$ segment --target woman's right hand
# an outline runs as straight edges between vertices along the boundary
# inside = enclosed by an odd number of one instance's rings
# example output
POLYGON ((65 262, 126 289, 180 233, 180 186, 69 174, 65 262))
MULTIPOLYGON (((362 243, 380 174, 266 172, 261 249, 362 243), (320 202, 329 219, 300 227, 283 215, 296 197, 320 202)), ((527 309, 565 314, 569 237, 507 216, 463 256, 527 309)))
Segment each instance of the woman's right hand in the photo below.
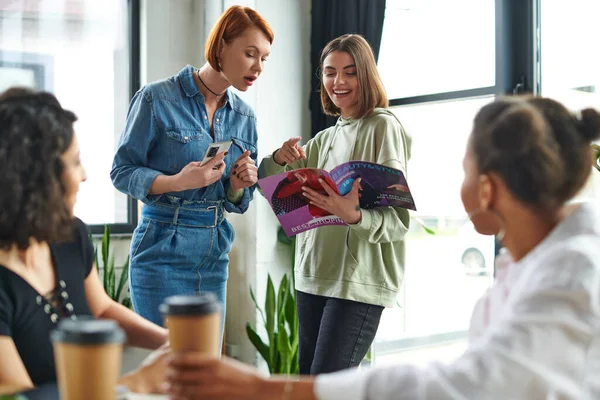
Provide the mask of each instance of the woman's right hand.
POLYGON ((302 137, 294 137, 284 142, 280 149, 279 149, 274 153, 273 158, 276 163, 280 165, 287 165, 291 164, 300 159, 306 159, 306 154, 303 148, 298 144, 302 137))
MULTIPOLYGON (((163 388, 173 400, 184 400, 207 399, 222 400, 269 399, 262 387, 266 382, 256 369, 229 358, 218 359, 201 355, 201 354, 187 353, 189 354, 171 354, 166 375, 167 381, 163 388)), ((280 393, 277 399, 281 397, 280 393)))
POLYGON ((200 188, 208 186, 217 181, 222 177, 226 166, 224 160, 226 153, 222 152, 214 157, 201 167, 199 162, 191 162, 184 167, 176 176, 177 180, 177 184, 179 191, 200 188))
POLYGON ((137 369, 120 378, 119 384, 127 387, 130 392, 144 394, 157 393, 161 393, 163 383, 166 377, 167 367, 166 359, 171 353, 170 344, 166 342, 163 346, 149 354, 142 362, 137 369))

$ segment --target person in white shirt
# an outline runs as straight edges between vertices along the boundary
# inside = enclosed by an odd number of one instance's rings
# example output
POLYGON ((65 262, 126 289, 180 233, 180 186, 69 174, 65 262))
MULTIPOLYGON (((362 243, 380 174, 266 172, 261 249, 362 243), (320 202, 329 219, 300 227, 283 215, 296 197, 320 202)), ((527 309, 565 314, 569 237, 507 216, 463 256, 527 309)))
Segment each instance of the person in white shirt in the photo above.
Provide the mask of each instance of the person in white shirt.
POLYGON ((478 233, 500 236, 507 253, 502 256, 498 274, 499 280, 477 305, 472 320, 471 342, 467 351, 454 362, 446 365, 434 364, 422 369, 407 364, 360 370, 350 370, 308 378, 275 377, 266 379, 254 369, 229 359, 215 360, 192 354, 172 356, 166 388, 174 399, 351 400, 439 400, 600 399, 600 210, 591 203, 566 205, 586 183, 592 168, 590 142, 600 137, 600 113, 590 108, 574 115, 558 102, 542 97, 505 97, 484 106, 476 116, 464 159, 464 180, 460 193, 465 208, 478 233))

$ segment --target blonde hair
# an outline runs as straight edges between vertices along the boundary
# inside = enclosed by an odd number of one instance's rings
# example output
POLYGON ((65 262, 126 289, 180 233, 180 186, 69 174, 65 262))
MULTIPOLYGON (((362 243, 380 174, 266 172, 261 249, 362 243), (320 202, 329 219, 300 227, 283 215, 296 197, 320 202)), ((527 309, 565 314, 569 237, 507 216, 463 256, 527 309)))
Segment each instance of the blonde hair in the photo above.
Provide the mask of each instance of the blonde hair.
POLYGON ((206 42, 205 51, 205 57, 212 68, 219 72, 221 71, 218 58, 221 51, 223 41, 228 43, 242 35, 245 30, 251 27, 256 27, 263 32, 272 45, 274 38, 274 34, 271 28, 264 18, 257 12, 249 7, 235 6, 231 6, 222 14, 216 24, 213 26, 206 42))
POLYGON ((331 41, 326 45, 321 54, 320 61, 319 77, 320 81, 320 95, 323 112, 327 115, 336 116, 340 116, 340 110, 329 97, 324 87, 322 78, 324 61, 330 53, 337 51, 345 52, 351 55, 354 61, 357 73, 359 98, 358 102, 360 106, 354 118, 363 118, 369 116, 375 108, 387 108, 389 103, 383 83, 377 69, 375 58, 371 47, 367 41, 360 35, 356 34, 345 34, 331 41))

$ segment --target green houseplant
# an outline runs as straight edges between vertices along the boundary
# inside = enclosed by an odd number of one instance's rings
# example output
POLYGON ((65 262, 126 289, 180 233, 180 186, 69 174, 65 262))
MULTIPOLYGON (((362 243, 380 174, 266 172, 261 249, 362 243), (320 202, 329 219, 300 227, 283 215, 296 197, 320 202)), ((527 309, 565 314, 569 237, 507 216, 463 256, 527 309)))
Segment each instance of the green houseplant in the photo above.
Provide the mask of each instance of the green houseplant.
POLYGON ((117 302, 119 302, 128 308, 132 307, 130 298, 128 294, 128 287, 127 287, 129 271, 129 255, 126 259, 122 267, 122 271, 119 279, 117 283, 114 253, 110 243, 111 238, 109 225, 105 225, 102 239, 100 245, 100 256, 98 246, 94 246, 94 255, 95 263, 102 278, 104 288, 109 297, 117 302), (99 259, 101 254, 101 264, 99 259))
POLYGON ((251 325, 247 322, 246 329, 249 340, 267 363, 270 374, 298 374, 298 318, 296 308, 295 290, 293 270, 295 255, 295 237, 288 237, 280 226, 277 234, 278 242, 290 247, 292 271, 290 277, 284 275, 277 290, 277 296, 275 296, 276 291, 271 276, 268 275, 264 309, 259 304, 251 287, 250 289, 251 297, 260 316, 268 338, 265 342, 251 325))
POLYGON ((293 287, 286 273, 283 277, 276 292, 273 282, 269 273, 268 277, 264 309, 260 307, 251 288, 250 291, 252 299, 260 315, 266 331, 267 337, 266 342, 262 339, 249 322, 246 326, 247 336, 260 355, 266 360, 270 374, 298 374, 298 318, 293 287))

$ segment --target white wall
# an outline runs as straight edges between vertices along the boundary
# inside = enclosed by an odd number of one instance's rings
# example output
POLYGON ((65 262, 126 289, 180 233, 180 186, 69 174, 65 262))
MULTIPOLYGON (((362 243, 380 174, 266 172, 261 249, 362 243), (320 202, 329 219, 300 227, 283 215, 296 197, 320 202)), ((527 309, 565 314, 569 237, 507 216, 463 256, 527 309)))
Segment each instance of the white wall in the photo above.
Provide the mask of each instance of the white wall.
MULTIPOLYGON (((203 31, 204 23, 204 0, 142 0, 141 5, 141 76, 142 84, 167 77, 175 74, 187 64, 200 66, 203 62, 204 35, 203 31)), ((211 3, 215 0, 206 0, 211 3)))
MULTIPOLYGON (((241 96, 253 106, 257 114, 259 137, 259 159, 272 152, 291 136, 309 136, 309 119, 308 100, 310 80, 309 63, 310 0, 257 0, 241 2, 226 1, 225 7, 235 4, 249 5, 256 9, 270 24, 276 36, 268 60, 257 86, 241 96)), ((230 354, 246 362, 254 362, 256 354, 246 335, 245 326, 248 321, 256 322, 256 311, 249 294, 250 286, 254 289, 260 305, 264 303, 264 292, 266 287, 267 273, 271 273, 277 285, 284 272, 291 272, 291 257, 288 247, 277 242, 278 223, 266 200, 257 192, 249 211, 243 215, 233 215, 229 217, 236 230, 237 238, 231 253, 226 340, 230 354)), ((212 25, 215 21, 206 21, 207 28, 212 25)))
MULTIPOLYGON (((203 51, 205 39, 211 27, 225 7, 235 4, 248 5, 260 12, 270 23, 275 33, 275 41, 272 47, 272 53, 257 84, 247 92, 239 95, 255 108, 258 120, 259 138, 259 159, 273 151, 286 139, 293 136, 309 137, 309 121, 308 98, 310 88, 309 53, 310 27, 310 0, 259 0, 237 1, 195 0, 144 0, 142 4, 141 30, 142 60, 142 83, 164 78, 176 73, 188 63, 200 67, 204 63, 203 51)), ((275 281, 279 281, 283 273, 291 271, 291 257, 286 246, 277 243, 277 221, 267 203, 257 192, 255 200, 245 215, 230 215, 229 219, 236 229, 236 239, 231 254, 226 327, 226 341, 230 355, 253 364, 256 360, 256 352, 246 337, 245 326, 247 321, 256 322, 256 312, 249 294, 249 288, 254 287, 260 302, 264 302, 264 293, 267 273, 271 273, 275 281)), ((118 260, 126 256, 127 242, 118 243, 118 260)))

